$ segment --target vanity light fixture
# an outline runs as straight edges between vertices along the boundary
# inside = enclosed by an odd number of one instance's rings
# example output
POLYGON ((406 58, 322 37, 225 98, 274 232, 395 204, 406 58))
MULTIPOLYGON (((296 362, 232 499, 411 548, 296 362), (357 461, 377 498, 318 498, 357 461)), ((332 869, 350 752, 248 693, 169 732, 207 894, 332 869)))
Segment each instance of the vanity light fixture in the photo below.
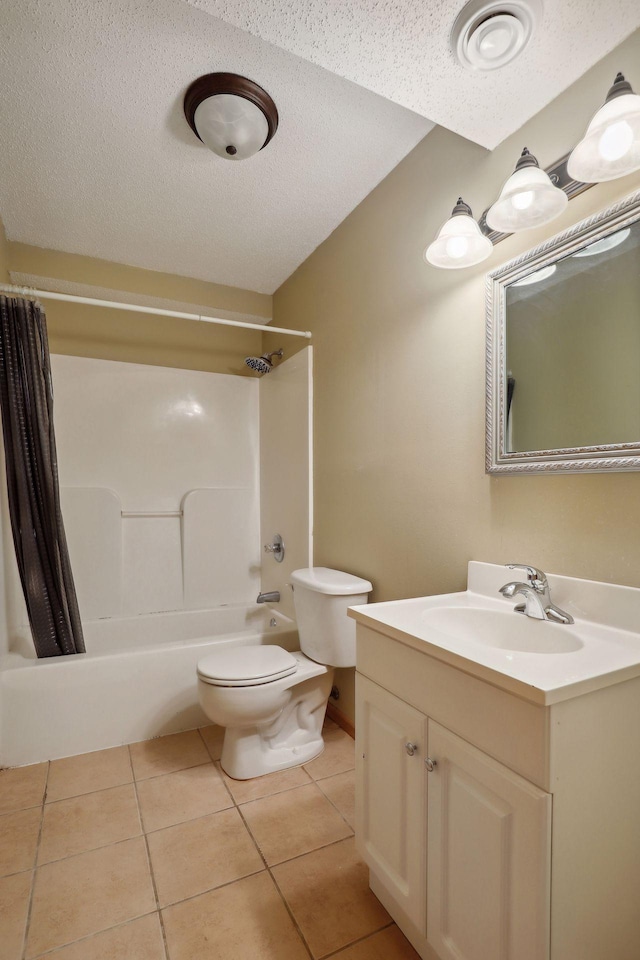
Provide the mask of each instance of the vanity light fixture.
POLYGON ((499 232, 510 233, 546 224, 562 213, 568 204, 568 198, 565 192, 553 184, 547 173, 539 167, 538 161, 525 147, 516 165, 514 173, 507 179, 497 200, 486 213, 486 222, 490 228, 499 232))
POLYGON ((573 150, 568 161, 568 172, 573 179, 589 183, 603 182, 621 177, 640 169, 640 95, 634 94, 631 86, 622 73, 618 73, 613 84, 609 90, 604 104, 595 114, 588 127, 584 137, 573 150))
POLYGON ((441 228, 436 238, 426 249, 424 253, 425 260, 434 266, 447 269, 457 269, 474 265, 483 261, 491 255, 493 248, 491 241, 483 235, 477 222, 473 217, 471 208, 459 197, 450 217, 441 228))
MULTIPOLYGON (((596 183, 624 176, 640 169, 640 95, 636 95, 622 73, 618 73, 603 106, 594 116, 583 139, 570 154, 565 155, 545 170, 541 170, 535 157, 525 147, 512 174, 505 183, 498 198, 482 215, 476 224, 468 207, 460 199, 451 218, 443 227, 435 240, 424 253, 424 259, 435 266, 446 268, 461 268, 481 262, 490 255, 474 232, 474 228, 494 246, 514 232, 543 225, 553 220, 565 210, 570 199, 589 189, 596 183), (455 215, 460 217, 457 225, 454 220, 455 215)), ((482 0, 468 4, 470 18, 465 23, 479 24, 473 17, 482 16, 482 0)), ((611 237, 597 243, 598 249, 578 251, 574 256, 590 256, 605 250, 604 242, 615 245, 611 237)), ((460 16, 468 12, 466 6, 460 16)))
POLYGON ((268 144, 275 134, 278 126, 278 113, 275 103, 266 91, 253 81, 234 73, 210 73, 200 77, 191 84, 184 97, 184 112, 189 125, 198 138, 217 155, 225 159, 237 161, 254 156, 268 144))

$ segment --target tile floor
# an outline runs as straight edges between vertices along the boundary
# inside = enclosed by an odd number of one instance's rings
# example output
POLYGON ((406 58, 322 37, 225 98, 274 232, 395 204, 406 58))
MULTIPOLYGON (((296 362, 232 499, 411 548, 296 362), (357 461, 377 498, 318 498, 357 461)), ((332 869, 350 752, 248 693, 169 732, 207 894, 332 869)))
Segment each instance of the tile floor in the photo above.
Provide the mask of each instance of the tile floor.
POLYGON ((197 960, 303 960, 335 957, 339 960, 418 960, 414 951, 368 888, 366 869, 354 850, 354 744, 350 737, 330 721, 325 722, 325 753, 302 767, 245 782, 232 781, 220 769, 221 729, 212 727, 0 773, 0 960, 197 960))

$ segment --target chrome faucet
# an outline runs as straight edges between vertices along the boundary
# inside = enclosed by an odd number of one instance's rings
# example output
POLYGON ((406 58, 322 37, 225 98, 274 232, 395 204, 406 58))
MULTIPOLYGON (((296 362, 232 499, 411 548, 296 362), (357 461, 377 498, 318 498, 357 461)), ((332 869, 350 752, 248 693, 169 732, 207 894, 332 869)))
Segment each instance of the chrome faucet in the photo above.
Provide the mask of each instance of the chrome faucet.
POLYGON ((499 592, 506 598, 512 598, 518 595, 525 597, 525 602, 515 605, 515 611, 536 619, 551 621, 556 623, 569 624, 574 622, 573 617, 568 613, 562 610, 551 601, 549 585, 546 576, 541 570, 526 564, 506 564, 508 569, 524 569, 527 574, 527 583, 512 581, 500 588, 499 592))
POLYGON ((270 592, 261 592, 258 596, 256 602, 259 603, 276 603, 280 602, 280 591, 272 591, 270 592))

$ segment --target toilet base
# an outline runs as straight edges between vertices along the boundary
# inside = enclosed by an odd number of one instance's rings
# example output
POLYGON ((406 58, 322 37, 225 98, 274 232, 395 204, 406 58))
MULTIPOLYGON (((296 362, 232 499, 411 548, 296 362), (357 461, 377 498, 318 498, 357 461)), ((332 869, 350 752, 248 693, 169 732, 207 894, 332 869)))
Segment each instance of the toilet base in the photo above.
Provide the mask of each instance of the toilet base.
POLYGON ((311 742, 297 746, 264 750, 262 740, 257 730, 226 729, 221 758, 221 766, 227 775, 236 780, 247 780, 303 764, 320 755, 324 749, 324 742, 321 736, 311 742))
POLYGON ((221 767, 231 778, 241 780, 250 779, 299 765, 310 761, 322 753, 324 746, 322 731, 327 702, 333 678, 333 670, 325 668, 322 674, 295 685, 291 699, 277 717, 265 724, 243 727, 226 727, 221 758, 221 767))

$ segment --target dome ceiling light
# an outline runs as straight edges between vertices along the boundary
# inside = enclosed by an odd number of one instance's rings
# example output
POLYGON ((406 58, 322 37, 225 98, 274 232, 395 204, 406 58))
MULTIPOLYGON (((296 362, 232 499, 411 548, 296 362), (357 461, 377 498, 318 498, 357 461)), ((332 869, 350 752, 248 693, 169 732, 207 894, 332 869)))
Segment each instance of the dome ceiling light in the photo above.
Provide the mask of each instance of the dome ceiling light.
POLYGON ((461 11, 455 21, 451 36, 451 46, 460 63, 469 70, 491 71, 504 66, 516 58, 528 44, 535 28, 542 18, 542 0, 470 0, 461 11))
POLYGON ((253 81, 235 74, 219 72, 201 76, 190 85, 184 97, 184 110, 186 119, 196 136, 217 155, 225 159, 237 161, 254 156, 267 145, 276 133, 279 119, 275 103, 266 91, 253 81))

